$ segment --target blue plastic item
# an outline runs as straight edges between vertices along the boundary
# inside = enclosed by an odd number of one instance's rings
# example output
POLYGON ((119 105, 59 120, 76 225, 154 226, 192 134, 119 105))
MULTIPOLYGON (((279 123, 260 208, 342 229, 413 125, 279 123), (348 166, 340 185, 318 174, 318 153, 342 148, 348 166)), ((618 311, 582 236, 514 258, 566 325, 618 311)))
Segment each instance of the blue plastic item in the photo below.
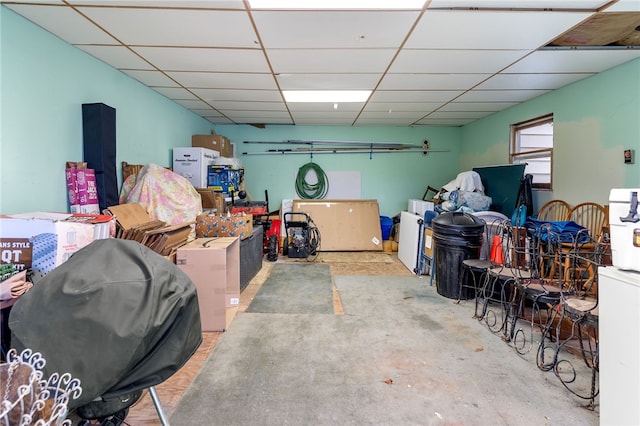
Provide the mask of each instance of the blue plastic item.
POLYGON ((390 217, 384 216, 380 216, 380 220, 382 235, 382 240, 385 241, 389 239, 391 230, 393 225, 393 221, 390 217))

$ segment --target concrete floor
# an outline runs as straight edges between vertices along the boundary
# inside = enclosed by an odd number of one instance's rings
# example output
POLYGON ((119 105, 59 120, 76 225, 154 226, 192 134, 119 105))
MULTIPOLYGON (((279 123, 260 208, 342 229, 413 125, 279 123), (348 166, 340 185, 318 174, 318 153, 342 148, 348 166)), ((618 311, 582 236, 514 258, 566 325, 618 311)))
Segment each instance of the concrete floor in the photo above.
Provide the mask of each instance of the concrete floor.
MULTIPOLYGON (((341 301, 344 314, 266 313, 239 312, 230 327, 220 338, 213 351, 171 415, 172 425, 333 425, 337 424, 442 425, 598 425, 598 405, 592 411, 583 407, 587 403, 568 392, 552 372, 543 372, 536 367, 534 351, 523 356, 474 316, 474 301, 464 301, 459 304, 438 294, 426 276, 358 276, 334 275, 333 280, 341 301)), ((589 373, 578 359, 573 357, 574 365, 582 368, 578 373, 581 387, 589 386, 589 373)))

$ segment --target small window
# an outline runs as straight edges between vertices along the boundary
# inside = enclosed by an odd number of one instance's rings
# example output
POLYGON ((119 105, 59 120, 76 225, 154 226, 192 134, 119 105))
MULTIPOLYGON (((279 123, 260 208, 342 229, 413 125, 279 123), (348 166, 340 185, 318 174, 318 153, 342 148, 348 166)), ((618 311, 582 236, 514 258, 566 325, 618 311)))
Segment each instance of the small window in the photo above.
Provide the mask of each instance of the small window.
POLYGON ((511 145, 510 160, 512 164, 521 164, 526 163, 525 174, 531 174, 533 177, 532 183, 534 188, 543 189, 552 189, 552 169, 553 147, 553 115, 549 115, 511 125, 511 145))

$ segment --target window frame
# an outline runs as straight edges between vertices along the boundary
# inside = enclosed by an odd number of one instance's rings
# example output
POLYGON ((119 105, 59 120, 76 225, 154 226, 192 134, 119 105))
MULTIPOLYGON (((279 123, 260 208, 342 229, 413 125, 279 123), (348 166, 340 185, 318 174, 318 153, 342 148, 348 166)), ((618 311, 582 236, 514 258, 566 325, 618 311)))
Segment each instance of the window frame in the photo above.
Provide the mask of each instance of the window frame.
POLYGON ((539 189, 552 190, 553 186, 553 154, 555 141, 554 135, 552 135, 552 148, 547 148, 524 151, 519 151, 517 142, 519 132, 534 127, 546 124, 553 125, 554 121, 553 113, 549 113, 535 118, 512 124, 510 135, 510 147, 509 158, 511 164, 515 164, 517 159, 526 163, 526 158, 549 158, 549 183, 543 183, 537 182, 532 184, 533 189, 539 189))

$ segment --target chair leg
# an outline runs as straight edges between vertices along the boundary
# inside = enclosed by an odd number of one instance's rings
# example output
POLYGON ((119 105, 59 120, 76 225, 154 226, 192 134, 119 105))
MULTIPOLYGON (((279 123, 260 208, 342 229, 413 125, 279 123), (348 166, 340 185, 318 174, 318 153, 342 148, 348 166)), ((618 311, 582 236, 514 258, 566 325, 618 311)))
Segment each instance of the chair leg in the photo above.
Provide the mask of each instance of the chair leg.
POLYGON ((595 409, 595 398, 599 395, 598 378, 599 369, 598 360, 598 348, 597 325, 593 327, 582 323, 582 318, 572 320, 571 336, 561 341, 558 337, 558 344, 555 356, 555 361, 553 365, 553 371, 564 387, 577 397, 588 401, 587 409, 595 409), (584 388, 577 385, 578 372, 572 362, 567 358, 561 357, 561 352, 567 343, 575 337, 578 337, 582 357, 584 362, 589 369, 590 384, 588 393, 580 390, 584 388), (588 331, 593 329, 593 337, 588 331), (585 338, 587 339, 588 348, 584 342, 585 338), (587 329, 586 336, 584 334, 584 329, 587 329))
POLYGON ((552 331, 554 322, 561 321, 561 316, 558 311, 558 305, 556 304, 550 306, 547 311, 547 317, 545 325, 541 332, 541 340, 537 351, 536 360, 538 368, 543 371, 549 371, 553 369, 557 358, 557 348, 559 337, 558 333, 554 338, 552 331), (550 361, 547 359, 550 357, 550 361))
POLYGON ((169 421, 165 414, 160 401, 160 400, 154 385, 148 388, 152 400, 159 417, 162 426, 169 426, 169 421))

